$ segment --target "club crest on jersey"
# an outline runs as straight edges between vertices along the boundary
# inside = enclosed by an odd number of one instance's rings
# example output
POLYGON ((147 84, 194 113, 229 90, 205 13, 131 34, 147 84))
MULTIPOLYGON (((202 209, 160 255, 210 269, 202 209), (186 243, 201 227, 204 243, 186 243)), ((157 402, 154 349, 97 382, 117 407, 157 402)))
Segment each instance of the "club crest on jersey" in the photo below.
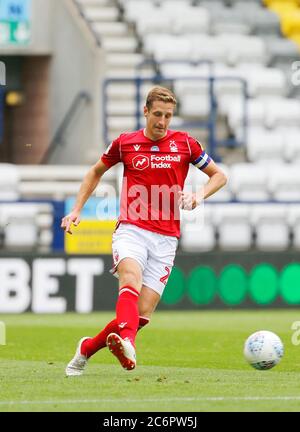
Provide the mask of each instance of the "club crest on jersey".
POLYGON ((173 152, 178 152, 178 150, 176 142, 173 140, 171 140, 170 143, 170 151, 173 152))
POLYGON ((159 151, 159 147, 157 146, 152 146, 151 148, 151 152, 152 151, 158 152, 159 151))
POLYGON ((144 155, 137 155, 139 156, 135 156, 132 160, 132 164, 135 169, 139 170, 143 170, 149 167, 150 162, 148 157, 144 155))
POLYGON ((137 151, 140 149, 141 145, 135 145, 133 146, 136 152, 137 151))

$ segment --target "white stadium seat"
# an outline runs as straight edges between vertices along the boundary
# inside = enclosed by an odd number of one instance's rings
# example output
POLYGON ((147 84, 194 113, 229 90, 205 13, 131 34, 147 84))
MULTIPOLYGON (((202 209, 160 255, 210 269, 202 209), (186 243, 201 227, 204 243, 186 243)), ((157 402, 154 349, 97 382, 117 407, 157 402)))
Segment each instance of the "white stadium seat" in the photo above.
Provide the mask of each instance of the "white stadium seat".
POLYGON ((4 228, 4 246, 8 249, 18 249, 16 250, 25 249, 32 249, 38 246, 38 229, 33 220, 24 218, 16 220, 15 221, 12 217, 9 224, 4 228))
MULTIPOLYGON (((248 126, 251 133, 251 128, 255 127, 255 128, 259 127, 264 128, 265 108, 263 101, 258 99, 248 100, 247 107, 247 112, 248 126)), ((233 131, 237 131, 242 127, 243 117, 243 108, 242 104, 243 102, 241 98, 237 99, 234 99, 232 105, 228 104, 228 121, 229 125, 233 131)))
POLYGON ((269 164, 278 161, 283 160, 283 137, 274 131, 268 131, 264 129, 256 128, 254 129, 250 129, 248 133, 247 146, 247 157, 250 162, 256 162, 263 161, 269 164))
POLYGON ((289 201, 300 202, 300 169, 299 165, 293 164, 281 164, 277 166, 271 166, 268 168, 269 170, 268 188, 270 192, 273 199, 277 201, 289 201))
POLYGON ((212 212, 213 223, 217 226, 218 234, 218 245, 223 250, 248 250, 252 245, 252 228, 249 221, 249 205, 233 203, 234 204, 226 204, 222 205, 216 204, 212 212))
POLYGON ((255 164, 249 163, 236 163, 231 167, 230 174, 230 187, 236 199, 242 201, 268 201, 270 197, 267 187, 267 169, 262 165, 255 164))
POLYGON ((87 6, 83 8, 83 13, 86 19, 92 21, 112 21, 117 20, 119 15, 119 11, 117 7, 103 7, 91 6, 87 6))
POLYGON ((183 251, 190 252, 204 252, 213 250, 216 245, 216 241, 215 228, 211 221, 211 214, 213 210, 213 206, 205 205, 192 211, 182 211, 182 230, 180 244, 183 251))
MULTIPOLYGON (((53 210, 52 204, 46 203, 40 203, 16 202, 8 204, 9 203, 0 204, 0 227, 2 227, 4 236, 4 247, 10 250, 41 250, 40 236, 42 232, 44 237, 52 238, 53 210)), ((47 249, 45 243, 43 246, 45 251, 48 251, 51 245, 49 241, 47 249)))
POLYGON ((251 210, 251 222, 256 235, 255 244, 257 249, 265 251, 271 251, 276 250, 281 251, 287 249, 290 241, 289 236, 289 228, 286 222, 287 218, 287 205, 275 204, 260 204, 258 205, 254 205, 251 210))
POLYGON ((289 127, 299 127, 300 117, 300 101, 295 99, 281 98, 272 98, 265 101, 266 107, 266 114, 265 123, 266 127, 271 128, 282 126, 289 127))
POLYGON ((10 164, 0 163, 0 201, 14 201, 20 199, 20 192, 19 188, 20 184, 20 175, 17 166, 10 164))
POLYGON ((300 128, 285 128, 282 133, 283 134, 284 146, 283 150, 285 159, 289 162, 294 163, 300 163, 300 128))

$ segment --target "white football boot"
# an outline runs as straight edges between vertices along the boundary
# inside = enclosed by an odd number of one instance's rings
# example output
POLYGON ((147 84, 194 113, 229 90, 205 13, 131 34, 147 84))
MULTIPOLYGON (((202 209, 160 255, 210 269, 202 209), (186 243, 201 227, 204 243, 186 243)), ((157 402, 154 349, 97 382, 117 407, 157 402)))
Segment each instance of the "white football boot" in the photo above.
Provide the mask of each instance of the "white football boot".
POLYGON ((127 338, 123 339, 116 333, 112 333, 107 336, 106 344, 112 354, 116 356, 119 361, 124 369, 129 370, 133 370, 136 365, 136 357, 135 350, 132 344, 127 338))
POLYGON ((74 356, 70 362, 68 364, 65 370, 66 376, 78 376, 82 375, 87 365, 88 359, 85 355, 81 354, 81 346, 83 342, 87 339, 90 339, 90 337, 83 337, 78 343, 76 351, 74 356))

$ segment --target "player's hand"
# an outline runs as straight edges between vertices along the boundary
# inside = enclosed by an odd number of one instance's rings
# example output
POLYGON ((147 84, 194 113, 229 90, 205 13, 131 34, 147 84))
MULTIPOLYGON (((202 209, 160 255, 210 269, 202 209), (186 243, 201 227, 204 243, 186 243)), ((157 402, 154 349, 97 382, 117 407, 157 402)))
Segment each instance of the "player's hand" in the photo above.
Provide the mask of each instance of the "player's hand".
POLYGON ((71 227, 73 223, 74 226, 78 226, 80 222, 80 213, 74 211, 62 218, 61 227, 66 233, 72 234, 71 227))
POLYGON ((186 192, 182 191, 180 192, 179 193, 179 197, 178 204, 181 210, 182 209, 187 210, 191 210, 195 209, 198 204, 199 204, 197 198, 196 194, 191 192, 186 192))

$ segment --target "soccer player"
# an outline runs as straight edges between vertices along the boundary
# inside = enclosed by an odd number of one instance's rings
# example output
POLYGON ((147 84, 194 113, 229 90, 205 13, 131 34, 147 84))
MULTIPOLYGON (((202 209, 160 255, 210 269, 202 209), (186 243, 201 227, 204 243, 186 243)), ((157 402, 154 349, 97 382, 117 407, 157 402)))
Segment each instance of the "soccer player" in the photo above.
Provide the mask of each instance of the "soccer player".
POLYGON ((116 306, 116 316, 96 337, 84 337, 79 342, 74 356, 66 368, 66 376, 81 375, 86 367, 88 359, 99 350, 107 346, 119 361, 124 369, 131 370, 136 366, 135 342, 137 331, 149 323, 152 314, 158 304, 171 272, 180 234, 180 225, 179 208, 192 210, 204 199, 215 193, 226 184, 226 176, 204 150, 201 144, 187 133, 168 129, 177 103, 175 96, 169 89, 157 86, 149 92, 144 109, 146 128, 130 133, 124 133, 114 140, 96 164, 90 168, 83 180, 73 210, 62 219, 61 227, 70 235, 72 224, 79 225, 81 209, 95 189, 104 173, 114 165, 121 162, 124 168, 120 215, 112 239, 113 260, 114 264, 112 271, 119 279, 119 294, 116 306), (208 182, 196 192, 182 191, 190 163, 201 170, 209 176, 208 182))

